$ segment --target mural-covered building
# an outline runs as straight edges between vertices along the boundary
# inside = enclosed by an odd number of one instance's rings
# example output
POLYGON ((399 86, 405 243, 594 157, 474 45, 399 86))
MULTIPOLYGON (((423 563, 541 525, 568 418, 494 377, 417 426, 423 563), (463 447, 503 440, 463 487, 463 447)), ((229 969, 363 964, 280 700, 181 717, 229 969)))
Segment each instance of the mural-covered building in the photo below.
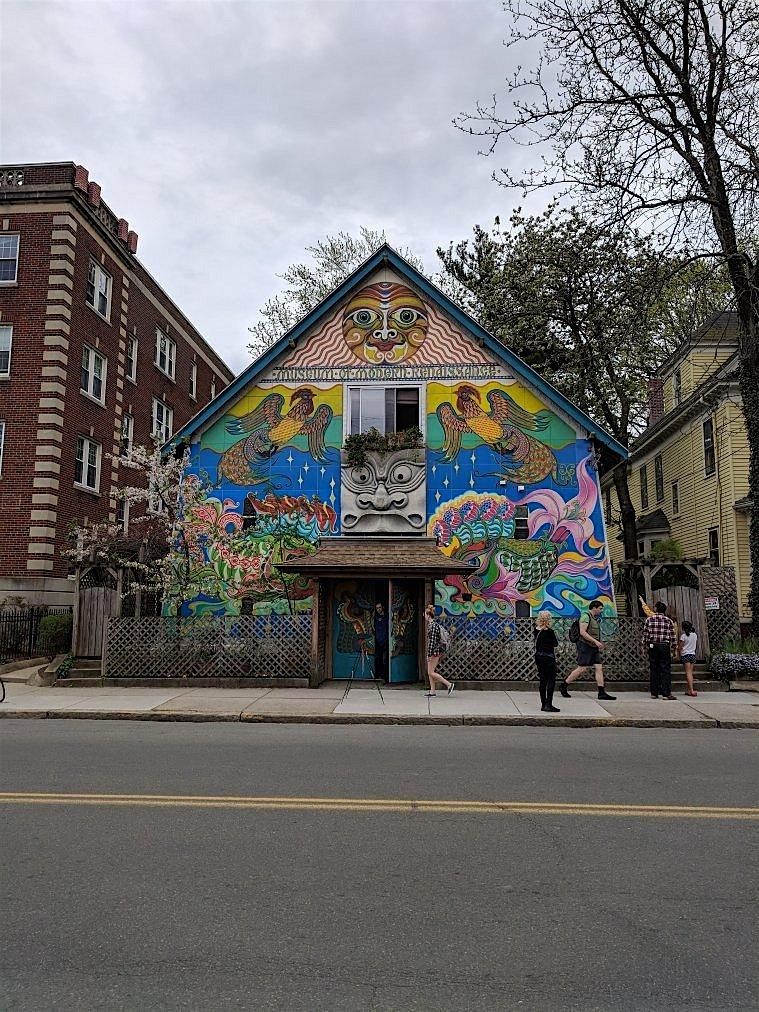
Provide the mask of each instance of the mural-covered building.
POLYGON ((441 293, 386 245, 238 378, 176 435, 190 450, 191 468, 209 484, 208 496, 192 520, 192 553, 204 590, 182 607, 190 614, 276 614, 311 611, 313 658, 320 677, 349 677, 363 644, 370 642, 375 603, 381 601, 391 615, 389 681, 416 681, 424 645, 420 617, 424 602, 433 599, 445 613, 485 625, 489 616, 526 617, 543 608, 571 618, 591 599, 600 598, 611 615, 615 609, 599 490, 598 459, 625 456, 621 446, 441 293), (373 429, 388 437, 384 453, 361 446, 348 456, 346 439, 373 429))

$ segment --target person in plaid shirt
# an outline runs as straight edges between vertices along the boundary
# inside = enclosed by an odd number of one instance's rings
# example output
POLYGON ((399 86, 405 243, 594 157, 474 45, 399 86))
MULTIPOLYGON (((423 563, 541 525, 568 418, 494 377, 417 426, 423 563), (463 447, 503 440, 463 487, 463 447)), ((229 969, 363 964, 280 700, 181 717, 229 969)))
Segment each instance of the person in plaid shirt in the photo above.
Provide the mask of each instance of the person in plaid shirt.
POLYGON ((650 691, 652 698, 675 699, 671 692, 671 661, 676 645, 676 637, 674 623, 666 614, 666 604, 658 601, 655 606, 655 613, 645 619, 643 638, 644 649, 648 650, 650 673, 650 691))

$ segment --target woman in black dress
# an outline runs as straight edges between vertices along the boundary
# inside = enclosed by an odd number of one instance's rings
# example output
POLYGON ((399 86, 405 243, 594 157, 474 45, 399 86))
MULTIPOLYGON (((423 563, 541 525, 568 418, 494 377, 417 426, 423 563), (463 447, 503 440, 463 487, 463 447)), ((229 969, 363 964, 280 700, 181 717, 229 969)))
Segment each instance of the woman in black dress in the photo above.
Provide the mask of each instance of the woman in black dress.
POLYGON ((551 614, 547 611, 540 611, 537 617, 535 632, 535 659, 540 681, 539 687, 541 703, 541 711, 557 713, 561 711, 552 704, 557 672, 556 665, 555 649, 558 645, 558 640, 552 626, 551 614))

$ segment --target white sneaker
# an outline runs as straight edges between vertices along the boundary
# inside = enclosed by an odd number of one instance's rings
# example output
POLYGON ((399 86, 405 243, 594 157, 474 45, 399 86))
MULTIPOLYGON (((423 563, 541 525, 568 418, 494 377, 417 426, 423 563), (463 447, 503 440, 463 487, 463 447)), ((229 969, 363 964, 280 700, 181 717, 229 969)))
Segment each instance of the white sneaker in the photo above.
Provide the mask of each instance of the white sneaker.
POLYGON ((455 683, 451 683, 447 691, 447 695, 450 696, 453 692, 455 688, 455 683))

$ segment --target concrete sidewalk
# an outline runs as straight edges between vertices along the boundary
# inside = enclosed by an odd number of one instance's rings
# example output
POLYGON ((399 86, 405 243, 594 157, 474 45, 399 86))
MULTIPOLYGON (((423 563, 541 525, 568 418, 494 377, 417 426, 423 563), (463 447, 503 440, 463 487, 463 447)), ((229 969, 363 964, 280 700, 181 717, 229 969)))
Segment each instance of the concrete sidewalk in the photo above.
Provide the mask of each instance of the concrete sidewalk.
POLYGON ((271 688, 233 689, 196 688, 34 687, 13 681, 6 685, 6 701, 0 705, 0 718, 85 718, 169 721, 213 721, 402 724, 486 724, 556 726, 618 726, 759 728, 759 695, 751 692, 702 692, 695 698, 679 695, 676 701, 653 700, 647 692, 620 692, 617 701, 600 703, 594 693, 575 691, 570 699, 555 698, 560 714, 541 713, 537 691, 456 690, 450 698, 443 694, 429 700, 421 688, 382 688, 382 698, 375 687, 353 687, 344 699, 345 685, 334 681, 314 690, 271 688))

